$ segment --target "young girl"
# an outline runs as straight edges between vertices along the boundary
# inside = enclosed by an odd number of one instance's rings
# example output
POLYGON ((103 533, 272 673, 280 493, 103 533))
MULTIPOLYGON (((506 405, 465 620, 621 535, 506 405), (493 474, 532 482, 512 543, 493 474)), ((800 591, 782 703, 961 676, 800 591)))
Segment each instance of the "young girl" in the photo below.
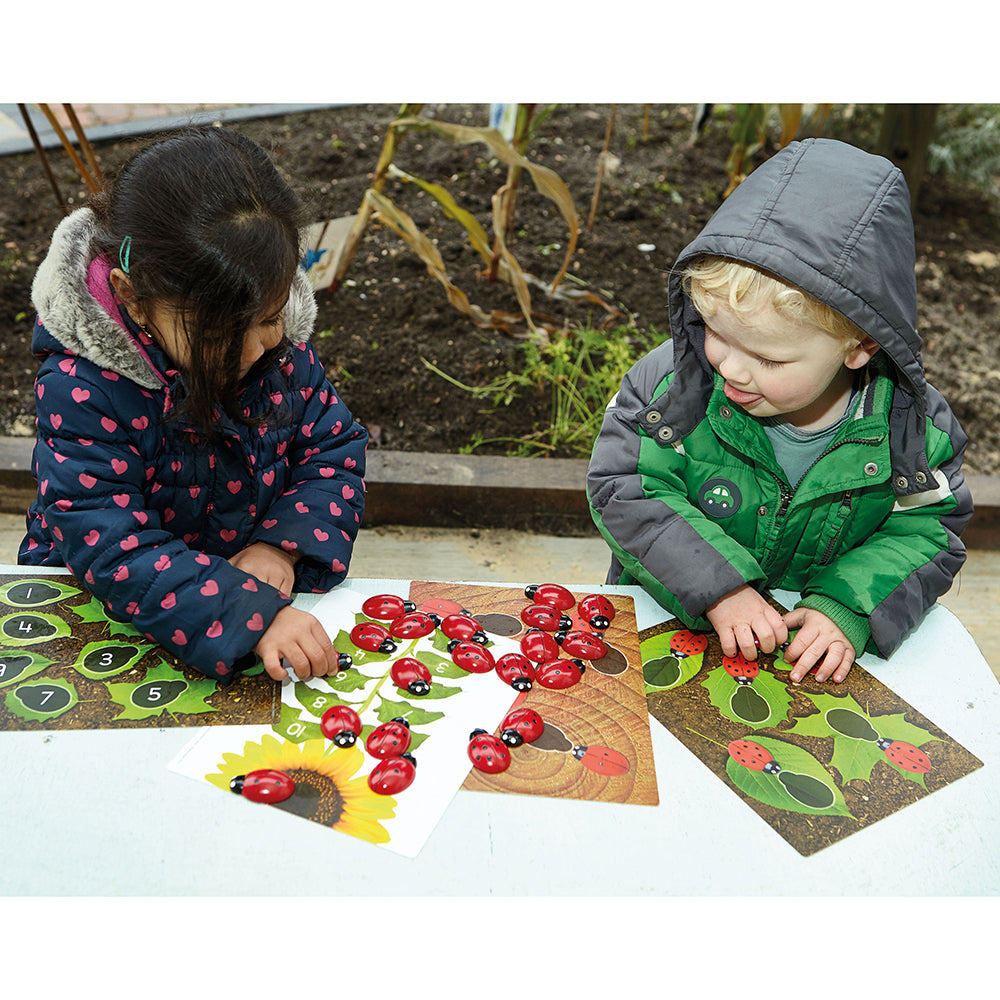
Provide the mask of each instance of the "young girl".
POLYGON ((271 678, 321 676, 337 670, 337 655, 318 619, 290 606, 292 590, 327 591, 344 579, 363 510, 366 433, 338 398, 308 342, 317 310, 300 261, 301 207, 262 149, 237 132, 208 126, 184 131, 144 149, 123 168, 111 189, 62 221, 34 281, 32 298, 38 314, 32 349, 42 360, 36 383, 37 437, 32 467, 39 486, 18 556, 22 565, 65 565, 114 613, 203 673, 225 682, 260 658, 271 678))

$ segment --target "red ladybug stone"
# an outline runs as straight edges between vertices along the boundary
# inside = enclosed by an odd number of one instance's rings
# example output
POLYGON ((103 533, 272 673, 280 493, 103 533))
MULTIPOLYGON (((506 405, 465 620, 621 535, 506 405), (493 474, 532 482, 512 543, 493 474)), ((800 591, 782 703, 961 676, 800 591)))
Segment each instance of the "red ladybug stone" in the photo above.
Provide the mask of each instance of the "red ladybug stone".
POLYGON ((438 626, 440 619, 434 616, 421 611, 412 611, 392 621, 389 627, 389 632, 393 637, 401 639, 411 639, 423 637, 431 633, 438 626))
POLYGON ((486 673, 492 671, 495 666, 495 661, 489 650, 470 640, 460 641, 451 651, 451 656, 454 663, 465 670, 474 673, 486 673))
POLYGON ((359 648, 372 652, 392 653, 397 648, 385 626, 371 622, 357 624, 350 632, 350 638, 353 644, 359 648))
POLYGON ((585 666, 582 660, 558 658, 550 660, 540 664, 536 671, 536 681, 544 687, 551 689, 564 689, 574 685, 579 682, 585 670, 585 666))
POLYGON ((394 662, 390 670, 390 677, 397 686, 405 689, 410 693, 416 696, 422 696, 429 693, 431 685, 431 673, 427 666, 415 657, 403 657, 394 662))
POLYGON ((412 602, 391 594, 383 594, 370 597, 363 602, 361 609, 363 614, 371 618, 392 621, 406 613, 415 610, 415 606, 412 602))
POLYGON ((525 596, 536 603, 549 605, 561 611, 567 611, 575 605, 575 598, 566 588, 556 584, 548 583, 537 585, 530 585, 525 588, 525 596))
POLYGON ((604 640, 593 634, 580 631, 558 632, 555 638, 565 652, 571 656, 591 660, 599 660, 608 654, 608 648, 604 640))
POLYGON ((415 777, 416 761, 411 754, 402 754, 381 760, 374 766, 368 776, 368 784, 372 791, 381 795, 394 795, 403 791, 411 785, 415 777))
POLYGON ((408 749, 411 741, 411 735, 409 725, 404 718, 398 717, 388 722, 384 723, 375 728, 369 735, 366 742, 366 748, 369 754, 382 759, 401 755, 408 749))
POLYGON ((467 752, 470 759, 477 769, 487 773, 499 773, 504 771, 509 767, 511 760, 508 748, 501 740, 481 729, 476 729, 471 733, 467 752))
POLYGON ((544 723, 541 716, 533 709, 526 707, 519 707, 509 712, 502 722, 500 738, 506 744, 511 747, 519 746, 524 743, 531 743, 540 736, 544 728, 544 723))
POLYGON ((535 666, 528 658, 521 654, 512 652, 503 655, 496 661, 495 668, 497 674, 503 681, 519 691, 525 691, 530 690, 535 674, 535 666))
POLYGON ((520 618, 525 625, 551 632, 568 629, 572 623, 569 618, 556 609, 544 604, 533 604, 521 609, 520 618))
POLYGON ((326 711, 321 718, 320 727, 325 737, 331 740, 339 747, 346 747, 353 746, 362 729, 362 722, 356 711, 348 705, 335 705, 326 711))
POLYGON ((630 768, 629 760, 618 751, 611 748, 599 746, 576 746, 572 751, 573 756, 584 766, 593 772, 609 776, 619 776, 628 772, 630 768))
POLYGON ((615 607, 605 595, 592 594, 585 597, 579 602, 578 609, 581 618, 586 621, 594 628, 602 631, 608 627, 615 616, 615 607))
POLYGON ((558 658, 560 654, 560 648, 553 636, 546 632, 532 628, 527 631, 520 641, 521 652, 530 660, 539 663, 558 658))
POLYGON ((759 664, 755 661, 746 659, 742 653, 738 652, 733 656, 724 656, 722 661, 725 671, 739 683, 745 685, 750 683, 759 673, 759 664))
POLYGON ((272 769, 259 769, 233 778, 230 783, 230 788, 234 793, 241 794, 252 801, 274 804, 286 800, 294 793, 295 787, 294 781, 286 773, 272 769))
POLYGON ((704 653, 708 645, 708 636, 703 633, 699 633, 683 628, 672 635, 669 642, 671 652, 680 659, 689 656, 698 655, 704 653))
POLYGON ((440 627, 445 636, 451 639, 467 640, 478 634, 482 634, 482 629, 479 622, 471 616, 460 614, 452 614, 444 617, 441 621, 440 627))

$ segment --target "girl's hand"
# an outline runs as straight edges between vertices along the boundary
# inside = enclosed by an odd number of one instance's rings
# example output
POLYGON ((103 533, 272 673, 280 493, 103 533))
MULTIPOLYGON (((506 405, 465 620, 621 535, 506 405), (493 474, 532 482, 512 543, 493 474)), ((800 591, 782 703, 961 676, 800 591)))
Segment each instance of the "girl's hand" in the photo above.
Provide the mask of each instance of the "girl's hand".
POLYGON ((295 578, 294 567, 299 557, 299 553, 291 553, 271 545, 260 542, 253 544, 242 550, 228 560, 230 564, 264 583, 274 587, 284 594, 289 595, 293 592, 295 578))
POLYGON ((786 623, 778 612, 750 585, 745 584, 716 601, 705 613, 718 634, 724 655, 732 656, 739 652, 748 660, 756 660, 758 646, 764 653, 769 653, 787 640, 788 634, 786 623))
POLYGON ((271 624, 254 648, 255 652, 261 657, 265 670, 270 677, 279 681, 292 676, 293 671, 298 679, 303 680, 311 676, 324 676, 339 672, 338 655, 320 622, 313 615, 287 605, 277 613, 271 624), (282 663, 283 658, 288 664, 288 670, 282 663))
POLYGON ((827 616, 816 610, 801 607, 788 612, 784 617, 784 622, 789 630, 800 629, 784 653, 784 659, 794 666, 788 677, 794 683, 799 683, 812 667, 818 663, 816 678, 820 683, 831 677, 838 684, 846 679, 855 659, 855 650, 842 631, 827 616))

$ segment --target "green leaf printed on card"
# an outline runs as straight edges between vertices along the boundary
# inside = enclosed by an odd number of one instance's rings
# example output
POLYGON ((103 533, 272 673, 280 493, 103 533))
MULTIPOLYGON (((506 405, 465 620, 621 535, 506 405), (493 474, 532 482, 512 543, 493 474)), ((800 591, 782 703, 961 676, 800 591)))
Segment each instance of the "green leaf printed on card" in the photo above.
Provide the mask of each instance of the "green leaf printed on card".
POLYGON ((851 816, 843 796, 832 777, 822 764, 804 749, 779 740, 754 734, 753 741, 770 753, 779 769, 775 773, 745 767, 732 758, 727 761, 726 772, 737 788, 761 802, 775 808, 798 813, 851 816))
POLYGON ((20 684, 11 690, 5 698, 6 707, 14 714, 25 720, 43 722, 56 718, 73 708, 80 701, 75 687, 67 681, 60 679, 41 679, 20 684))

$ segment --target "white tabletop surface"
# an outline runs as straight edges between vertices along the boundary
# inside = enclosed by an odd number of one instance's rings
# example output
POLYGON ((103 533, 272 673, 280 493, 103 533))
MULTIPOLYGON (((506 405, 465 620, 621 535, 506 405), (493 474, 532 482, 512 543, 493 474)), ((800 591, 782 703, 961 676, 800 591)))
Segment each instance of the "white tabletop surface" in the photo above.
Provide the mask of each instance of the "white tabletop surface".
MULTIPOLYGON (((950 612, 937 605, 888 662, 866 655, 860 661, 869 671, 985 763, 983 768, 807 858, 798 854, 659 723, 650 719, 660 802, 656 807, 459 791, 417 858, 408 859, 277 810, 247 807, 246 801, 168 770, 167 764, 192 737, 192 729, 0 732, 0 822, 7 859, 0 869, 0 895, 31 896, 510 896, 807 896, 926 895, 993 896, 1000 888, 1000 687, 970 636, 950 612)), ((640 629, 664 619, 664 612, 638 588, 609 588, 634 597, 640 629)), ((778 592, 775 597, 787 605, 794 596, 778 592)), ((384 581, 390 591, 404 582, 384 581)))

